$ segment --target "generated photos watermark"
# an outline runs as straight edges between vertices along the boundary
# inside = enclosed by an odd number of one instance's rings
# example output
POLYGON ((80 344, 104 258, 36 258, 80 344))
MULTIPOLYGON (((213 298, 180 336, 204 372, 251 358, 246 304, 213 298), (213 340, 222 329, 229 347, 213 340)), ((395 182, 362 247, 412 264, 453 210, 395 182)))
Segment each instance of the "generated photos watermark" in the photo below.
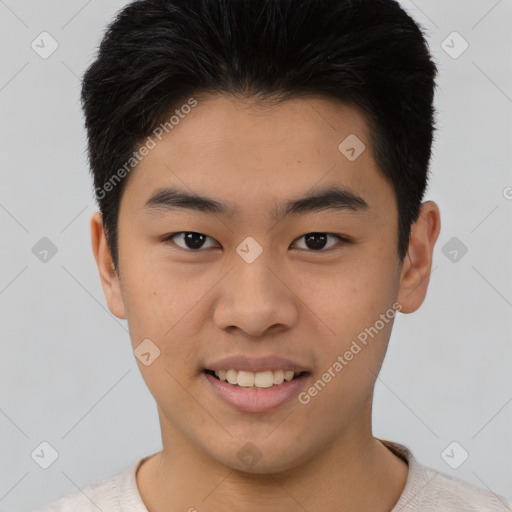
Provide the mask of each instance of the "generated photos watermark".
POLYGON ((191 112, 193 108, 197 106, 198 102, 195 98, 191 97, 188 101, 179 108, 175 110, 173 115, 166 121, 153 130, 152 135, 148 136, 144 144, 140 145, 124 165, 115 172, 102 186, 95 189, 95 195, 98 200, 105 198, 106 194, 114 189, 157 145, 162 140, 164 135, 169 133, 191 112))
POLYGON ((371 326, 366 328, 357 335, 357 340, 353 340, 348 350, 345 351, 343 355, 338 355, 337 359, 315 383, 305 391, 301 392, 298 396, 298 402, 304 405, 310 403, 311 399, 324 389, 326 385, 350 363, 368 344, 368 335, 373 339, 394 317, 397 311, 401 311, 402 306, 399 302, 395 302, 385 313, 381 314, 378 320, 371 326))

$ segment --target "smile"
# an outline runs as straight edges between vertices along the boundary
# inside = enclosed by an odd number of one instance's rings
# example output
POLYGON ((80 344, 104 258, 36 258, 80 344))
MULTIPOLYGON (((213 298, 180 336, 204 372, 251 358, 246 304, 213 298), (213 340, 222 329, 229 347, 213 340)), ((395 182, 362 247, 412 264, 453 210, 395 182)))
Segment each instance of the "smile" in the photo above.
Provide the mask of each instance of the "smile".
POLYGON ((234 370, 219 370, 215 372, 207 369, 203 373, 208 388, 216 398, 242 412, 251 413, 261 413, 271 411, 283 406, 294 399, 306 386, 311 374, 305 371, 297 374, 291 371, 280 370, 257 372, 238 371, 234 370), (230 378, 233 383, 229 383, 230 378), (272 384, 270 380, 272 375, 272 384))

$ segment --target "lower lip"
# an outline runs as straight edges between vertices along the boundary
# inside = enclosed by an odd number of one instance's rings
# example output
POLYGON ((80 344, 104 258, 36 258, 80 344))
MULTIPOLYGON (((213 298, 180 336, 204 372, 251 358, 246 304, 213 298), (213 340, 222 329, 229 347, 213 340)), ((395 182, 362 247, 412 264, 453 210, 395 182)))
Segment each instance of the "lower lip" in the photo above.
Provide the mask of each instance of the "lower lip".
POLYGON ((281 384, 268 388, 257 389, 251 388, 246 388, 232 385, 227 382, 219 380, 209 374, 204 372, 206 378, 213 391, 226 403, 243 412, 258 413, 270 411, 283 405, 298 395, 305 385, 310 375, 309 373, 304 373, 299 377, 290 381, 285 381, 281 384))

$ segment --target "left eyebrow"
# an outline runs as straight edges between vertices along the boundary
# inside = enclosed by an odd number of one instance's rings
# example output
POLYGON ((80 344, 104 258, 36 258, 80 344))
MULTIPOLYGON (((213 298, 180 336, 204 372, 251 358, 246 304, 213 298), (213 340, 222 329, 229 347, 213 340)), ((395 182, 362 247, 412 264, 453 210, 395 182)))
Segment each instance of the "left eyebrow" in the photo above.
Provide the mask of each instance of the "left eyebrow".
MULTIPOLYGON (((328 210, 359 212, 369 209, 369 205, 364 199, 345 188, 341 188, 336 185, 332 185, 318 191, 309 193, 301 197, 286 201, 272 210, 270 214, 273 219, 280 220, 289 215, 297 215, 328 210)), ((147 212, 163 210, 186 209, 218 214, 231 217, 239 213, 238 208, 232 202, 222 202, 213 198, 200 195, 175 187, 158 189, 146 202, 144 208, 147 212)))

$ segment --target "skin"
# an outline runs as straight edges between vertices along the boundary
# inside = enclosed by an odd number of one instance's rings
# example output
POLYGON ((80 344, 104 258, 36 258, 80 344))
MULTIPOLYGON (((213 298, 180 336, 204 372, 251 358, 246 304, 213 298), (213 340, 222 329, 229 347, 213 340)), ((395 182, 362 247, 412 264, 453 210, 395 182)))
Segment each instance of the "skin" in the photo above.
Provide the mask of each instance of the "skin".
POLYGON ((119 272, 114 271, 99 211, 91 219, 92 246, 109 309, 115 315, 128 321, 133 349, 148 337, 162 353, 149 367, 137 361, 143 377, 157 403, 164 449, 148 458, 137 471, 137 486, 149 511, 259 511, 265 509, 295 511, 391 511, 404 489, 409 468, 372 435, 371 414, 375 381, 385 355, 393 322, 389 322, 306 406, 295 400, 267 413, 243 413, 222 402, 209 388, 202 372, 207 362, 240 352, 255 357, 272 354, 293 358, 312 369, 310 386, 349 348, 352 341, 398 301, 404 314, 416 311, 425 299, 431 270, 433 249, 440 230, 440 210, 434 201, 423 202, 419 220, 412 225, 408 254, 401 265, 397 255, 398 215, 393 188, 375 166, 366 119, 357 109, 325 98, 296 99, 272 106, 257 105, 252 101, 219 94, 200 97, 198 105, 149 153, 128 178, 119 209, 119 272), (328 210, 287 217, 277 222, 269 215, 274 206, 329 183, 347 187, 368 201, 369 210, 358 212, 328 210), (144 203, 159 187, 173 185, 232 204, 240 210, 234 217, 182 209, 145 212, 144 203), (355 161, 349 161, 337 147, 349 134, 356 134, 367 148, 355 161), (262 254, 250 265, 236 253, 236 247, 250 235, 264 248, 262 254), (165 235, 189 231, 207 235, 204 248, 189 248, 181 236, 162 242, 165 235), (303 236, 312 232, 344 235, 352 240, 344 244, 331 237, 319 250, 303 236), (236 453, 250 441, 262 456, 252 468, 245 467, 236 453))

